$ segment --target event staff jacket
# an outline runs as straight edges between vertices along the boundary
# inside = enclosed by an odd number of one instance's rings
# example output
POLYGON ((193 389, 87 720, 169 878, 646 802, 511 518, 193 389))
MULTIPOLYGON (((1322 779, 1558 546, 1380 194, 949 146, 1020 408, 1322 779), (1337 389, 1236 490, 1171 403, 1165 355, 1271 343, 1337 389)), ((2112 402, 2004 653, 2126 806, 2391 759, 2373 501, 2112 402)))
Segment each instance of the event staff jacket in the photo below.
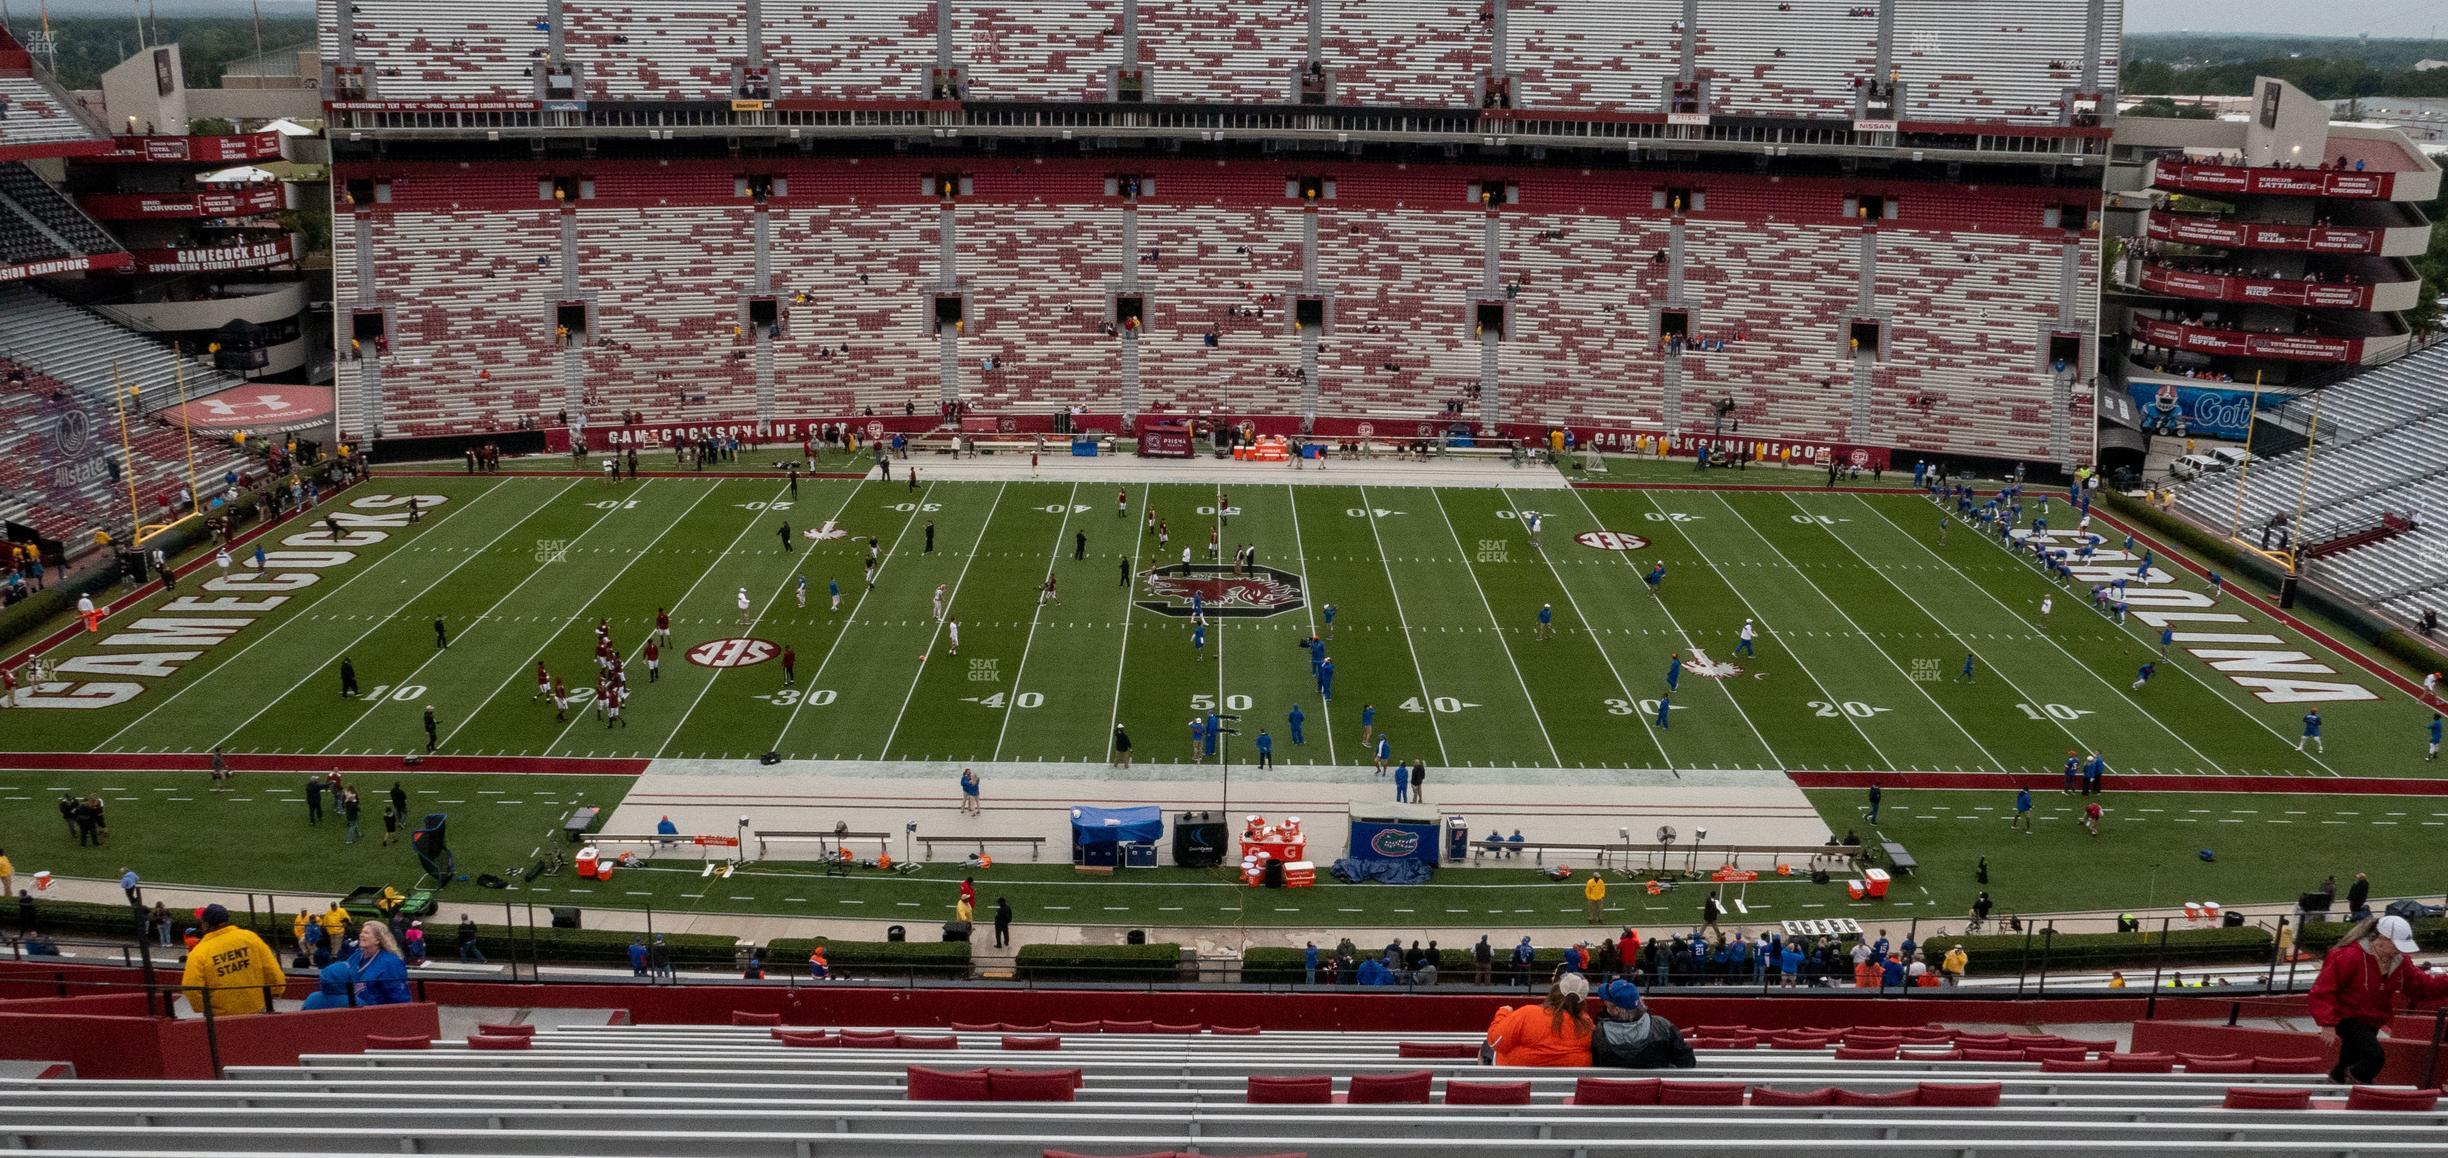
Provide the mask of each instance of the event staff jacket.
POLYGON ((215 1017, 266 1012, 268 990, 275 995, 285 987, 286 977, 272 951, 256 934, 232 925, 223 925, 204 934, 187 956, 182 980, 191 1006, 201 1012, 208 1006, 215 1017))
POLYGON ((2336 947, 2328 955, 2307 999, 2316 1023, 2327 1028, 2349 1021, 2375 1026, 2385 1025, 2396 1015, 2400 994, 2418 1001, 2448 1000, 2448 973, 2430 973, 2404 957, 2385 975, 2360 942, 2336 947))

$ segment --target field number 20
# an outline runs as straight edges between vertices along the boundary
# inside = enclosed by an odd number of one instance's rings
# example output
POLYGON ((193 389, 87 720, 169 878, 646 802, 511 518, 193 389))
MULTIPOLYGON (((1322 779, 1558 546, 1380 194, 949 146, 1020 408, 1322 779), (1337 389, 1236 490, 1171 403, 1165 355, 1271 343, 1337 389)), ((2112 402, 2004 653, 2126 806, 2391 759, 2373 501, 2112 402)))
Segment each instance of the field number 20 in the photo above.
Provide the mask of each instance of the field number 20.
POLYGON ((1843 716, 1864 719, 1871 718, 1887 709, 1856 701, 1837 703, 1811 701, 1809 705, 1817 718, 1839 718, 1843 716))

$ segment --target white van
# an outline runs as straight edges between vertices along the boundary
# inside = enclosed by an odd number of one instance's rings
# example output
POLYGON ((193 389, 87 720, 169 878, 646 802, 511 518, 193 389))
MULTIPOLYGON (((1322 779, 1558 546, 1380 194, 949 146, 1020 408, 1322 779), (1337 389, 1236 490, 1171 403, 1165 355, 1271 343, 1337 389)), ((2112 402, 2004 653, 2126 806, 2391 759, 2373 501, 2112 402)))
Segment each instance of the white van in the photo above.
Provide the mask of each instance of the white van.
POLYGON ((2255 461, 2254 457, 2240 447, 2220 446, 2208 452, 2211 457, 2219 461, 2226 469, 2235 469, 2250 461, 2255 461))
POLYGON ((2206 474, 2225 470, 2228 464, 2213 455, 2196 453, 2183 456, 2171 463, 2170 472, 2173 477, 2188 480, 2198 478, 2206 474))

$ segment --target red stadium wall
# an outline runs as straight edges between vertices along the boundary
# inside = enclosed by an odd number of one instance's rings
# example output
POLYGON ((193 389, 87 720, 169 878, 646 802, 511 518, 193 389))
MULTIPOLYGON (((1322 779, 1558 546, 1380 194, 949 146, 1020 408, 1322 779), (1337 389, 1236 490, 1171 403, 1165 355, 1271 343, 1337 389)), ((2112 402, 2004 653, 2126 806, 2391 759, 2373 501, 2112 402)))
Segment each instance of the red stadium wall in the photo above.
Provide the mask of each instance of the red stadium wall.
POLYGON ((142 993, 71 999, 77 1012, 61 1011, 58 1001, 0 1002, 0 1058, 70 1063, 81 1078, 211 1078, 215 1040, 222 1065, 291 1065, 304 1053, 358 1053, 367 1034, 440 1036, 437 1006, 418 1004, 217 1019, 209 1035, 201 1017, 184 1016, 176 1020, 146 1016, 142 993), (44 1006, 42 1010, 19 1011, 20 1004, 44 1006))

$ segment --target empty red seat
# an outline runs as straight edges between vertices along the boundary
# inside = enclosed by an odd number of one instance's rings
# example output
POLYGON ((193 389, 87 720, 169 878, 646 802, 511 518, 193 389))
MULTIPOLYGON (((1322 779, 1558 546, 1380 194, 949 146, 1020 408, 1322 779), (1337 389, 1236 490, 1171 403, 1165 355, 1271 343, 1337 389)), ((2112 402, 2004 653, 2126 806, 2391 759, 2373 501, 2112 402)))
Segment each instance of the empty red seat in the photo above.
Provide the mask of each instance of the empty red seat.
POLYGON ((794 1037, 809 1039, 817 1039, 828 1038, 832 1036, 830 1031, 822 1028, 805 1028, 775 1027, 769 1030, 769 1036, 776 1040, 783 1040, 794 1037))
POLYGON ((1705 1106, 1742 1105, 1747 1089, 1745 1083, 1735 1082, 1685 1081, 1662 1081, 1658 1093, 1658 1102, 1662 1105, 1705 1106))
POLYGON ((989 1082, 986 1070, 948 1071, 919 1066, 909 1066, 905 1072, 907 1098, 911 1101, 981 1101, 989 1099, 989 1082))
POLYGON ((2026 1034, 2008 1033, 2007 1037, 2010 1045, 2026 1048, 2055 1046, 2063 1043, 2063 1038, 2054 1034, 2026 1034))
POLYGON ((1921 1082, 1916 1085, 1916 1104, 1923 1106, 1946 1107, 1994 1107, 2000 1104, 2003 1084, 1995 1082, 1965 1083, 1921 1082))
POLYGON ((434 1039, 421 1035, 366 1035, 364 1039, 364 1049, 371 1051, 382 1050, 423 1050, 431 1048, 434 1039))
POLYGON ((1076 1092, 1083 1082, 1083 1075, 1080 1069, 1027 1071, 1004 1068, 993 1068, 985 1071, 988 1083, 988 1097, 996 1101, 1071 1102, 1076 1100, 1076 1092))
POLYGON ((1262 1030, 1258 1027, 1241 1027, 1211 1026, 1207 1030, 1210 1035, 1231 1036, 1259 1036, 1262 1030))
POLYGON ((899 1036, 896 1031, 885 1030, 881 1031, 845 1030, 839 1035, 843 1045, 852 1048, 894 1048, 899 1036))
POLYGON ((1927 1045, 1953 1045, 1956 1037, 1954 1031, 1939 1027, 1915 1027, 1904 1030, 1902 1039, 1906 1044, 1927 1045))
POLYGON ((2040 1063, 2040 1070, 2044 1073, 2099 1073, 2110 1072, 2109 1062, 2104 1058, 2092 1058, 2084 1060, 2048 1060, 2040 1063))
POLYGON ((1836 1049, 1834 1055, 1837 1060, 1868 1061, 1890 1061, 1897 1060, 1899 1051, 1897 1046, 1890 1045, 1882 1048, 1846 1045, 1836 1049))
POLYGON ((777 1032, 775 1036, 784 1046, 792 1048, 841 1048, 845 1042, 839 1037, 821 1033, 807 1034, 777 1032))
POLYGON ((1124 1021, 1106 1020, 1099 1022, 1102 1032, 1113 1033, 1129 1033, 1144 1034, 1154 1032, 1154 1023, 1150 1021, 1124 1021))
POLYGON ((478 1032, 490 1036, 506 1036, 533 1037, 537 1028, 531 1024, 506 1024, 478 1023, 477 1028, 478 1032))
POLYGON ((532 1048, 532 1039, 525 1037, 509 1037, 478 1034, 466 1038, 466 1045, 472 1049, 495 1050, 526 1050, 532 1048))
POLYGON ((957 1038, 950 1035, 921 1035, 899 1034, 894 1044, 897 1049, 955 1049, 958 1045, 957 1038))
POLYGON ((2006 1048, 2010 1043, 2006 1034, 1978 1034, 1958 1033, 1953 1041, 1957 1047, 1969 1049, 1976 1048, 1995 1049, 2006 1048))
POLYGON ((2179 1054, 2178 1058, 2185 1073, 2228 1075, 2249 1074, 2253 1072, 2253 1059, 2241 1056, 2208 1056, 2179 1054))
POLYGON ((1749 1092, 1750 1104, 1756 1106, 1826 1106, 1834 1104, 1836 1091, 1827 1087, 1806 1091, 1790 1091, 1767 1087, 1753 1087, 1749 1092))
POLYGON ((1583 1077, 1578 1079, 1568 1104, 1581 1105, 1649 1105, 1658 1103, 1662 1079, 1627 1079, 1583 1077))
POLYGON ((1050 1025, 1043 1023, 1032 1025, 1026 1025, 1007 1023, 1001 1023, 995 1027, 999 1032, 1010 1033, 1041 1034, 1050 1032, 1050 1025))
POLYGON ((1069 1021, 1055 1020, 1050 1022, 1051 1031, 1058 1034, 1068 1033, 1079 1034, 1089 1034, 1101 1032, 1105 1023, 1099 1021, 1069 1021))
POLYGON ((2222 1104, 2224 1108, 2250 1110, 2307 1110, 2312 1108, 2312 1091, 2308 1089, 2294 1089, 2270 1086, 2229 1087, 2222 1104))
POLYGON ((772 1026, 782 1024, 782 1019, 780 1013, 761 1013, 735 1010, 730 1013, 730 1024, 737 1026, 772 1026))
POLYGON ((1005 1050, 1043 1051, 1059 1050, 1062 1046, 1062 1039, 1058 1037, 1044 1036, 1019 1036, 1005 1035, 1000 1038, 1001 1048, 1005 1050))
POLYGON ((2064 1039, 2061 1044, 2071 1047, 2078 1046, 2095 1053, 2101 1053, 2112 1052, 2118 1049, 2118 1043, 2113 1040, 2071 1039, 2064 1039))
POLYGON ((1527 1105, 1531 1103, 1531 1084, 1527 1081, 1505 1082, 1456 1081, 1447 1082, 1445 1098, 1446 1104, 1489 1105, 1527 1105))
POLYGON ((1479 1056, 1480 1046, 1467 1042, 1397 1042, 1398 1057, 1408 1059, 1474 1059, 1479 1056))
POLYGON ((2257 1056, 2252 1059, 2253 1065, 2252 1072, 2258 1074, 2327 1074, 2333 1068, 2329 1059, 2317 1056, 2293 1057, 2265 1057, 2257 1056))
POLYGON ((1741 1049, 1745 1050, 1758 1048, 1763 1037, 1757 1033, 1743 1032, 1724 1036, 1718 1039, 1718 1048, 1729 1049, 1741 1049))
POLYGON ((1247 1079, 1245 1099, 1250 1104, 1332 1104, 1332 1079, 1325 1075, 1279 1076, 1250 1075, 1247 1079))
POLYGON ((1002 1031, 1003 1027, 994 1023, 966 1023, 955 1021, 950 1024, 950 1028, 957 1032, 989 1033, 1002 1031))
POLYGON ((2023 1051, 2026 1060, 2035 1061, 2060 1060, 2084 1060, 2088 1055, 2088 1051, 2080 1047, 2059 1045, 2047 1047, 2030 1047, 2023 1051))
POLYGON ((1161 1034, 1188 1035, 1195 1035, 1200 1033, 1205 1029, 1204 1025, 1195 1023, 1185 1024, 1175 1024, 1153 1023, 1153 1032, 1161 1034))
POLYGON ((2146 1052, 2141 1053, 2121 1052, 2110 1052, 2101 1058, 2107 1062, 2107 1072, 2120 1073, 2174 1073, 2175 1055, 2168 1053, 2146 1052))
POLYGON ((2437 1109, 2440 1093, 2438 1089, 2396 1089, 2368 1086, 2353 1086, 2344 1105, 2347 1110, 2366 1110, 2428 1112, 2437 1109))
POLYGON ((1873 1093, 1839 1088, 1834 1091, 1834 1105, 1853 1107, 1909 1106, 1918 1105, 1918 1092, 1912 1089, 1873 1093))
POLYGON ((2024 1052, 2019 1049, 1962 1047, 1955 1051, 1959 1056, 1958 1060, 1970 1062, 2013 1062, 2025 1060, 2024 1052))
POLYGON ((1822 1049, 1831 1044, 1832 1039, 1825 1036, 1805 1033, 1781 1033, 1770 1036, 1768 1043, 1772 1049, 1822 1049))
POLYGON ((1349 1090, 1345 1100, 1349 1104, 1428 1104, 1431 1100, 1432 1072, 1424 1069, 1391 1074, 1357 1074, 1350 1079, 1349 1090))

